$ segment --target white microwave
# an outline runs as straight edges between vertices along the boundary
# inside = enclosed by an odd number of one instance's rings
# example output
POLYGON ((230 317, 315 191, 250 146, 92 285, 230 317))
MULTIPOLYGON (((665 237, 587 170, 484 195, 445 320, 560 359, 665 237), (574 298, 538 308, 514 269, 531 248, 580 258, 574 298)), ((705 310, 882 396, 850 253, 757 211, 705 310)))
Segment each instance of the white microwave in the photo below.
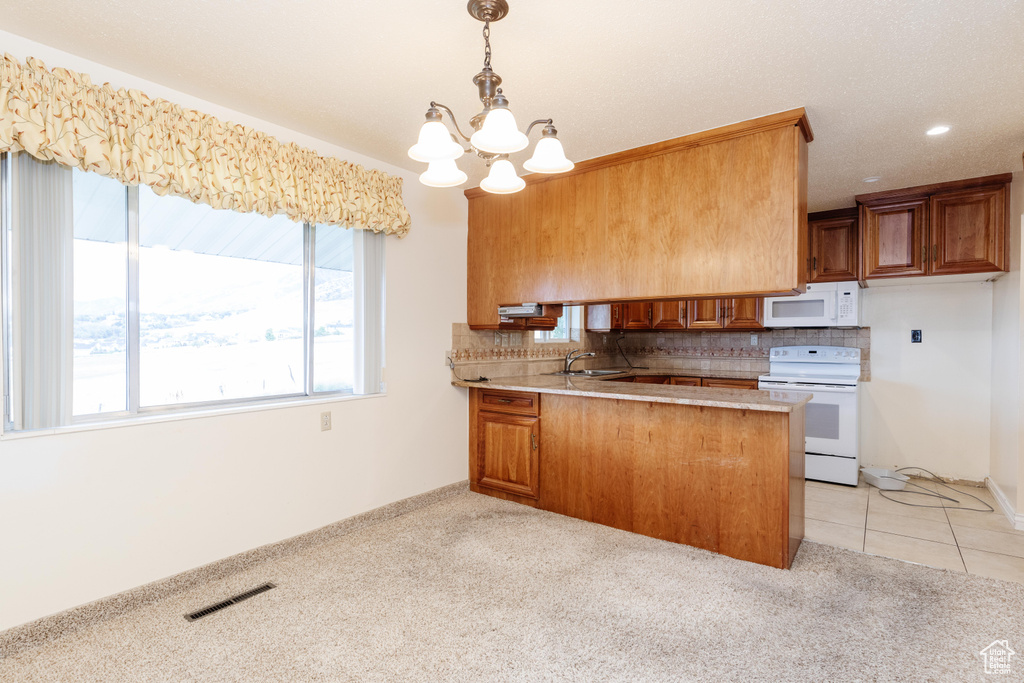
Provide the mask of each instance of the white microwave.
POLYGON ((860 287, 857 281, 832 283, 811 283, 806 286, 806 293, 793 296, 779 297, 766 297, 764 304, 764 327, 769 328, 810 327, 860 327, 860 287))

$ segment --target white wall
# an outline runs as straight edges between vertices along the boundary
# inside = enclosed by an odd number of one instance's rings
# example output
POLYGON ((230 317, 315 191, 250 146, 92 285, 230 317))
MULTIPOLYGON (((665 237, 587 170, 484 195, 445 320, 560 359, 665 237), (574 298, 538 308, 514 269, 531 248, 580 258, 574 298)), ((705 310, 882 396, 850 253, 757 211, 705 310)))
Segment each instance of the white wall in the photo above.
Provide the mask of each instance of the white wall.
MULTIPOLYGON (((271 542, 287 538, 376 507, 467 478, 468 405, 465 392, 451 387, 442 352, 450 346, 452 321, 465 320, 467 203, 459 190, 435 191, 419 185, 415 174, 27 40, 0 31, 0 50, 23 60, 29 56, 90 74, 94 81, 132 87, 220 117, 252 125, 285 140, 405 177, 404 197, 414 222, 407 239, 387 239, 387 396, 84 432, 0 441, 0 630, 271 542), (333 411, 333 431, 320 432, 318 420, 321 410, 333 411)), ((412 120, 408 130, 395 132, 415 138, 418 123, 412 120)))
POLYGON ((1019 483, 1021 450, 1020 431, 1022 406, 1020 400, 1021 383, 1020 364, 1022 350, 1021 309, 1022 304, 1020 271, 1021 261, 1021 224, 1024 219, 1024 173, 1017 172, 1011 185, 1010 230, 1010 247, 1011 271, 994 284, 993 315, 992 402, 990 477, 1016 511, 1024 511, 1019 483))
POLYGON ((992 331, 992 284, 979 282, 925 285, 920 279, 910 286, 873 286, 863 291, 863 323, 871 327, 871 381, 861 385, 861 463, 888 468, 912 466, 924 467, 938 475, 981 481, 989 474, 992 331), (911 329, 922 329, 922 344, 910 343, 911 329))

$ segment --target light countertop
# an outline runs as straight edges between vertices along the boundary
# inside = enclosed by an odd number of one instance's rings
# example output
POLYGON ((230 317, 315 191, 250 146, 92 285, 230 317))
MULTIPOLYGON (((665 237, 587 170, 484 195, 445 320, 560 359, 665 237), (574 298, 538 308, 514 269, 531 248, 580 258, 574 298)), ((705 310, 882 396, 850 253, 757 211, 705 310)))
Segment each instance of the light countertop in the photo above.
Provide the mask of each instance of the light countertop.
MULTIPOLYGON (((459 387, 558 394, 597 398, 643 401, 686 405, 773 412, 791 412, 809 401, 812 394, 800 392, 694 387, 652 384, 636 384, 584 377, 572 377, 549 375, 529 375, 492 378, 485 382, 472 382, 453 380, 452 384, 459 387)), ((700 375, 679 372, 646 370, 635 372, 631 374, 695 376, 700 375)), ((715 373, 707 376, 722 377, 723 373, 715 373)), ((614 377, 629 374, 624 372, 620 375, 610 375, 605 377, 614 377)))

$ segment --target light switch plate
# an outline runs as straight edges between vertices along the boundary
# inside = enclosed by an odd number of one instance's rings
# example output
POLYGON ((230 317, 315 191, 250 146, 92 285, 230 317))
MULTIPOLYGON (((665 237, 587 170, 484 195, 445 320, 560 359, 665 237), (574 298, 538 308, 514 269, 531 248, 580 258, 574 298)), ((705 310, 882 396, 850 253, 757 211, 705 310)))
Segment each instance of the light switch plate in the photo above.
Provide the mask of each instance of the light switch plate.
POLYGON ((331 416, 331 411, 321 412, 320 424, 321 422, 321 431, 327 431, 332 429, 331 416))

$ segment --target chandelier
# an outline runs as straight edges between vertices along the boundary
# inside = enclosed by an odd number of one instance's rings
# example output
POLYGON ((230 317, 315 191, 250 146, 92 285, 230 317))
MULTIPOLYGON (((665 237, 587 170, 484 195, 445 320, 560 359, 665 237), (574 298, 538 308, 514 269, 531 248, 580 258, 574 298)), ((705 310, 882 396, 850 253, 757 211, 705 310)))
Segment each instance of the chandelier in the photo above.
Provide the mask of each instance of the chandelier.
POLYGON ((485 161, 490 170, 488 175, 480 184, 480 189, 497 194, 508 194, 520 191, 526 185, 509 159, 510 154, 523 150, 529 145, 528 136, 536 125, 543 125, 541 139, 537 142, 533 156, 522 165, 528 172, 548 174, 566 172, 575 166, 567 159, 551 119, 542 119, 532 122, 524 133, 520 132, 500 86, 503 80, 491 69, 490 23, 502 19, 508 12, 507 0, 470 0, 466 8, 472 17, 484 23, 483 34, 485 47, 483 69, 471 81, 477 86, 483 110, 470 120, 474 133, 468 138, 462 131, 451 109, 443 104, 431 101, 417 143, 407 151, 411 159, 429 164, 427 170, 419 176, 421 183, 434 187, 452 187, 460 185, 467 180, 467 174, 457 167, 456 160, 464 154, 472 152, 485 161), (465 148, 443 122, 442 110, 447 113, 458 135, 469 146, 465 148))

